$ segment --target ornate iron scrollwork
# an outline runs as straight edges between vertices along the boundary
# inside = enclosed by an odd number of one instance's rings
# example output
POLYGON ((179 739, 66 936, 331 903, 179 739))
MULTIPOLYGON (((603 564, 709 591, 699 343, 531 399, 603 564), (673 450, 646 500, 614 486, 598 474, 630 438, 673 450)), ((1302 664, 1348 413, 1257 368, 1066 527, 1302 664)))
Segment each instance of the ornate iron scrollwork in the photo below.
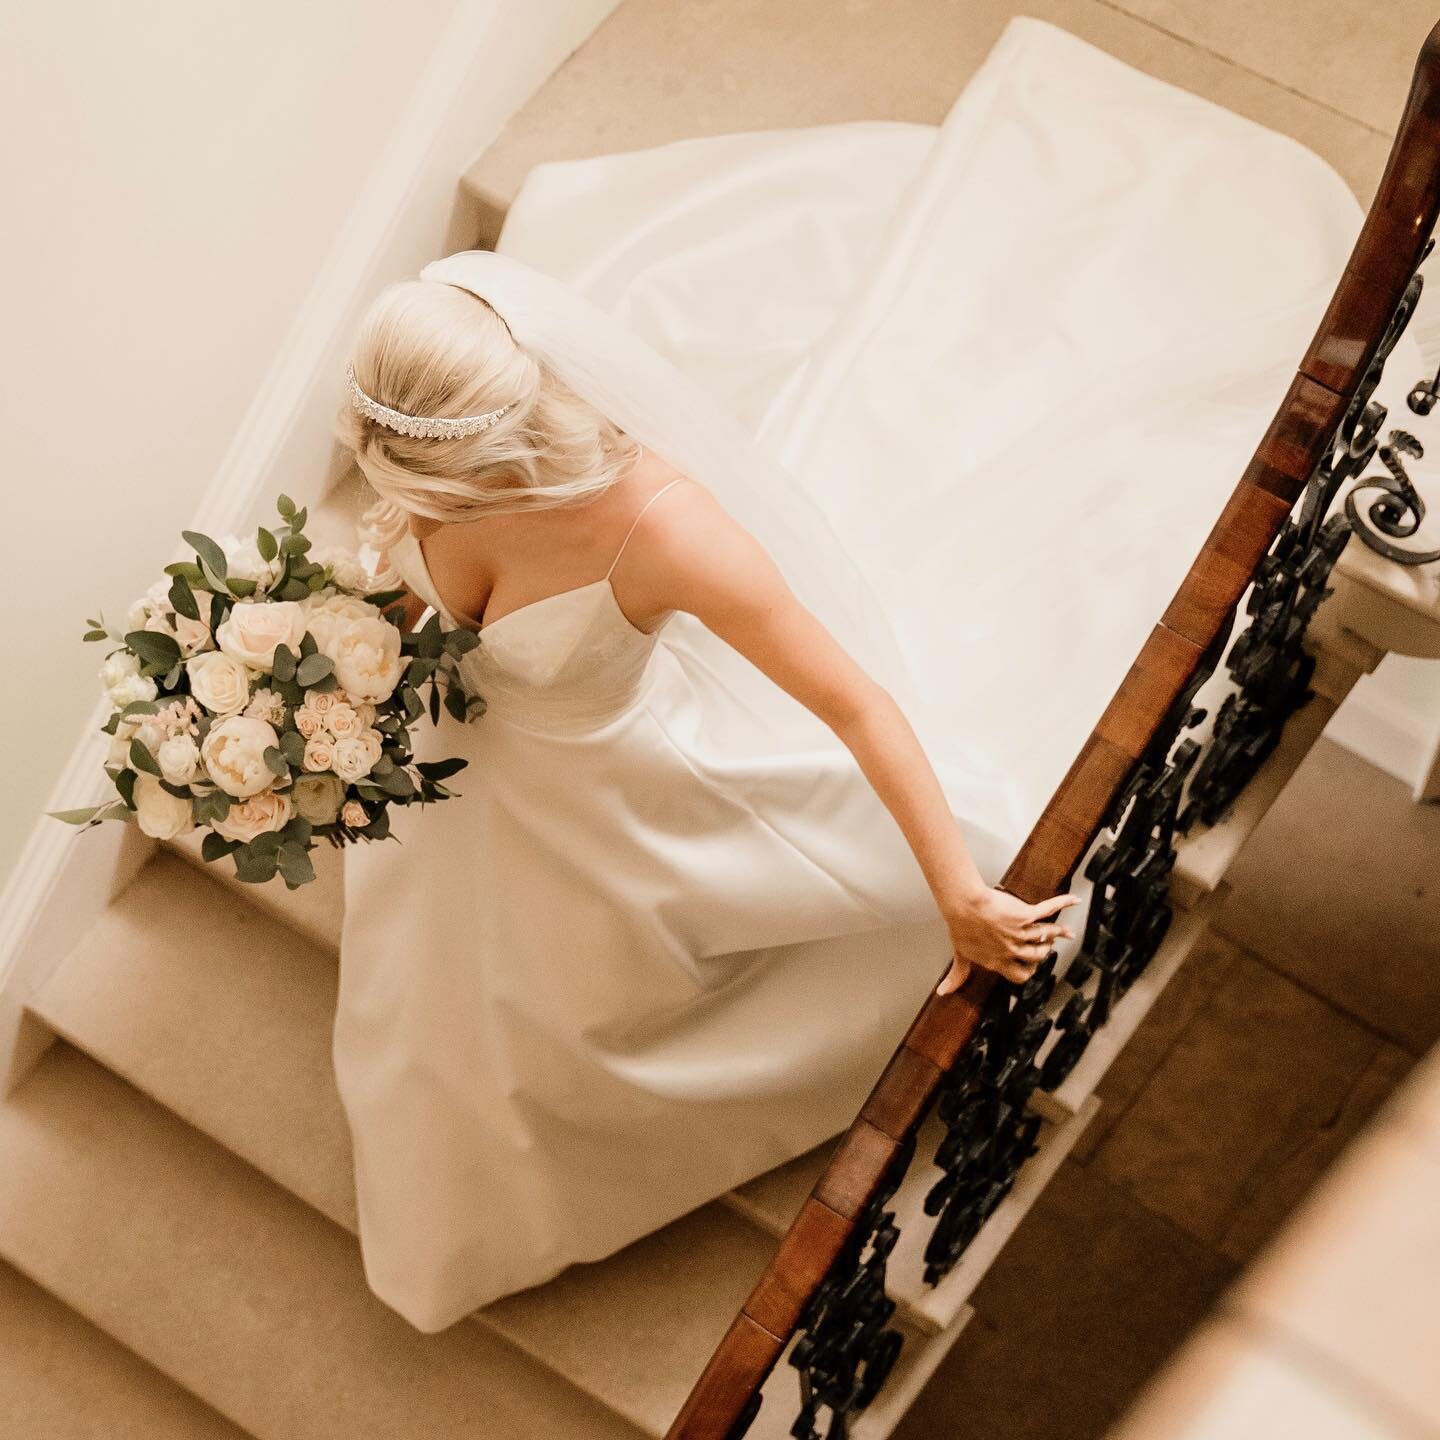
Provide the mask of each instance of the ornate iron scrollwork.
POLYGON ((799 1440, 822 1440, 817 1425, 821 1406, 831 1412, 824 1440, 847 1440, 851 1418, 866 1407, 882 1387, 900 1353, 905 1336, 887 1324, 897 1308, 885 1289, 887 1260, 900 1234, 893 1210, 885 1208, 908 1169, 915 1148, 913 1136, 895 1153, 881 1187, 864 1210, 836 1261, 799 1319, 799 1335, 787 1358, 800 1374, 801 1409, 789 1433, 799 1440))
MULTIPOLYGON (((1365 376, 1292 514, 1259 566, 1246 603, 1249 624, 1230 642, 1237 616, 1232 610, 1115 798, 1083 871, 1093 886, 1081 943, 1061 976, 1053 952, 1024 985, 997 982, 975 1034, 941 1084, 935 1100, 946 1130, 933 1160, 942 1173, 925 1196, 924 1210, 937 1218, 924 1253, 925 1282, 934 1286, 953 1269, 1036 1150, 1042 1121, 1028 1104, 1035 1089, 1054 1090, 1069 1076, 1114 1007, 1157 954, 1171 923, 1170 879, 1177 857, 1176 842, 1198 819, 1214 824, 1273 751, 1288 718, 1310 698, 1314 658, 1302 643, 1316 608, 1332 591, 1327 579, 1351 533, 1392 560, 1411 565, 1440 560, 1440 552, 1405 551, 1392 542, 1415 534, 1426 509, 1404 466, 1423 452, 1413 434, 1394 428, 1384 446, 1377 441, 1388 411, 1371 400, 1388 357, 1418 303, 1422 280, 1416 269, 1365 376), (1235 687, 1221 704, 1208 742, 1188 734, 1208 713, 1194 699, 1223 659, 1235 687), (1339 490, 1378 457, 1386 472, 1356 480, 1340 515, 1327 515, 1339 490), (1363 513, 1357 496, 1368 489, 1382 492, 1363 513), (1056 1042, 1038 1059, 1053 1029, 1056 1042)), ((885 1206, 910 1163, 904 1152, 800 1324, 806 1332, 790 1355, 801 1374, 803 1408, 790 1433, 802 1440, 820 1440, 815 1418, 821 1405, 832 1410, 826 1440, 845 1440, 850 1417, 873 1398, 898 1356, 902 1335, 886 1326, 895 1306, 884 1293, 885 1263, 899 1233, 885 1206)), ((1421 416, 1440 399, 1439 374, 1411 389, 1407 404, 1421 416)))
MULTIPOLYGON (((1407 285, 1365 375, 1307 485, 1297 514, 1289 518, 1258 571, 1246 605, 1252 623, 1237 637, 1226 665, 1238 687, 1222 703, 1209 745, 1191 783, 1179 829, 1187 833, 1196 819, 1212 825, 1226 816, 1236 798, 1277 745, 1287 719, 1310 699, 1314 659, 1303 641, 1316 608, 1332 591, 1327 580, 1351 533, 1387 557, 1416 565, 1440 556, 1404 551, 1386 538, 1413 535, 1424 514, 1424 504, 1405 470, 1402 456, 1420 456, 1420 443, 1406 431, 1392 430, 1387 445, 1377 443, 1388 409, 1372 399, 1388 358, 1418 304, 1424 278, 1416 271, 1407 285), (1343 514, 1327 515, 1341 487, 1362 475, 1377 453, 1389 473, 1359 479, 1344 500, 1343 514), (1382 492, 1363 515, 1356 496, 1372 488, 1382 492)), ((1410 407, 1424 414, 1435 401, 1435 382, 1423 382, 1410 391, 1410 407)), ((1431 239, 1421 257, 1422 263, 1434 246, 1431 239)))
MULTIPOLYGON (((942 1089, 941 1111, 948 1128, 934 1161, 945 1173, 927 1196, 926 1212, 940 1216, 925 1253, 926 1281, 935 1284, 955 1266, 1032 1151, 1039 1122, 1025 1110, 1033 1089, 1054 1090, 1068 1077, 1121 998, 1158 953, 1173 918, 1169 890, 1178 841, 1198 818, 1214 823, 1274 749, 1287 718, 1310 698, 1314 658, 1302 644, 1314 610, 1332 590, 1326 582, 1358 516, 1353 490, 1346 500, 1346 514, 1326 517, 1336 494, 1378 454, 1389 473, 1356 484, 1385 492, 1370 508, 1371 521, 1392 537, 1413 533, 1425 509, 1405 474, 1401 457, 1418 455, 1418 443, 1404 431, 1392 431, 1388 447, 1376 447, 1386 409, 1370 402, 1385 363, 1417 302, 1422 279, 1416 273, 1397 307, 1377 353, 1300 500, 1259 567, 1245 606, 1250 622, 1233 640, 1235 612, 1218 632, 1114 801, 1103 825, 1110 835, 1094 847, 1083 871, 1093 886, 1081 942, 1062 976, 1055 977, 1053 954, 1025 987, 997 984, 983 1022, 942 1089), (1188 734, 1208 713, 1194 699, 1223 659, 1236 686, 1221 704, 1208 742, 1188 734), (1037 1067, 1036 1056, 1052 1027, 1058 1035, 1037 1067), (1053 995, 1069 993, 1055 1014, 1053 995)), ((1440 395, 1440 376, 1411 390, 1410 408, 1424 414, 1440 395)))
POLYGON ((935 1152, 934 1163, 943 1173, 925 1195, 924 1212, 938 1217, 924 1254, 926 1283, 935 1284, 953 1267, 988 1218, 1010 1190, 1023 1163, 1035 1152, 1041 1121, 1027 1106, 1039 1076, 1034 1059, 1050 1028, 1045 1006, 1054 985, 1052 954, 1023 986, 999 981, 991 991, 984 1014, 970 1042, 940 1085, 936 1104, 947 1131, 935 1152))

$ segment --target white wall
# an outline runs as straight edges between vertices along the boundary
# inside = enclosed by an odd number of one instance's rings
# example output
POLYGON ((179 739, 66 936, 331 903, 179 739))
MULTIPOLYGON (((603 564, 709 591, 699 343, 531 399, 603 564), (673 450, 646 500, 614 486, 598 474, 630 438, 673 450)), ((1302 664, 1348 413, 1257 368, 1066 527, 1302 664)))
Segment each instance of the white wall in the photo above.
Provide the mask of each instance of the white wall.
MULTIPOLYGON (((382 229, 404 225, 405 192, 375 178, 424 159, 426 104, 445 65, 464 109, 447 133, 444 166, 478 155, 508 117, 616 3, 611 0, 254 0, 243 6, 152 0, 120 5, 50 0, 4 6, 0 27, 0 191, 6 211, 0 242, 5 289, 0 369, 0 417, 4 438, 7 603, 0 643, 7 693, 25 702, 0 706, 0 752, 5 758, 0 828, 0 883, 13 866, 66 760, 93 719, 101 645, 81 645, 82 621, 99 607, 116 619, 169 559, 208 491, 249 486, 248 460, 280 451, 236 442, 256 438, 256 395, 311 379, 293 353, 297 311, 332 329, 347 296, 316 308, 316 291, 336 289, 337 253, 357 260, 349 284, 383 248, 382 229), (463 70, 445 52, 469 45, 463 70)), ((458 178, 458 167, 425 202, 423 258, 444 250, 444 185, 458 178)), ((324 455, 324 429, 311 424, 302 460, 324 455)))

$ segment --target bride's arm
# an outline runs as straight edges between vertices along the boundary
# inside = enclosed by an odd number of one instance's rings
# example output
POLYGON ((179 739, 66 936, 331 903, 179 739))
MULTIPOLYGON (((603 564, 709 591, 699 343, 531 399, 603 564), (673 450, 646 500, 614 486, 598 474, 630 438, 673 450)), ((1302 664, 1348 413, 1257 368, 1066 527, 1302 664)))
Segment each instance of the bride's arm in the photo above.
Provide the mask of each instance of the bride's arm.
POLYGON ((665 507, 625 577, 647 611, 674 608, 692 614, 835 731, 903 832, 949 929, 958 960, 941 986, 947 991, 962 982, 972 961, 1014 980, 1026 980, 1059 937, 1074 935, 1069 926, 1044 919, 1081 898, 1068 894, 1032 904, 986 884, 973 861, 937 776, 908 720, 891 695, 868 675, 792 591, 765 549, 704 490, 687 486, 687 504, 665 507))

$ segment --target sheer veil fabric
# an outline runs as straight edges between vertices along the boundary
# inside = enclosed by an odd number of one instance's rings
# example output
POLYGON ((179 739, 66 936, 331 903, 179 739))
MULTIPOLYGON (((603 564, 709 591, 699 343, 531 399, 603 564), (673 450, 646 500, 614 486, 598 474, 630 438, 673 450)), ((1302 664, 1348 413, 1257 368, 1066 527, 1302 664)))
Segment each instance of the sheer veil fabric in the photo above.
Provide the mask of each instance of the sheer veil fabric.
MULTIPOLYGON (((1286 388, 1358 230, 1361 209, 1336 173, 1297 143, 1136 70, 1045 21, 1015 17, 939 126, 865 121, 718 136, 534 167, 509 212, 495 252, 460 251, 420 272, 484 297, 566 382, 719 500, 772 554, 798 596, 907 710, 984 877, 995 883, 1075 756, 1215 520, 1286 388)), ((495 703, 480 723, 421 730, 418 758, 464 754, 458 799, 396 818, 397 843, 349 847, 333 1059, 352 1138, 362 1254, 372 1290, 424 1331, 626 1244, 843 1130, 947 963, 949 940, 913 855, 846 748, 816 719, 685 613, 639 633, 599 582, 500 617, 466 659, 468 680, 495 703)), ((408 583, 444 613, 414 543, 391 555, 408 583)))

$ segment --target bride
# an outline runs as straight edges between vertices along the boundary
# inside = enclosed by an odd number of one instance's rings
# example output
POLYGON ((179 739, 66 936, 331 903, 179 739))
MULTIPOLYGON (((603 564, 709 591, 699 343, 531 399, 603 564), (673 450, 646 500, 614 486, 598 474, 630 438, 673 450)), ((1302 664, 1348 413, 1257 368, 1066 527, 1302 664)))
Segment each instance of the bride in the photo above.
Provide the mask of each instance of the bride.
POLYGON ((381 291, 354 336, 341 431, 374 495, 364 529, 408 592, 407 623, 429 611, 481 635, 462 668, 485 713, 422 733, 416 756, 465 755, 457 800, 394 820, 398 843, 349 847, 333 1060, 353 1140, 362 1252, 369 1286, 418 1329, 438 1331, 479 1306, 618 1248, 845 1128, 935 982, 948 994, 976 964, 1018 981, 1075 932, 1061 915, 1081 893, 1025 903, 995 885, 1224 501, 1354 235, 1339 178, 1297 145, 1139 73, 1044 22, 1016 18, 940 127, 882 122, 724 136, 534 169, 510 212, 496 252, 460 251, 381 291), (1060 456, 1064 485, 1042 484, 1046 522, 1013 545, 1018 489, 1060 456), (1049 268, 1024 268, 1025 250, 1060 217, 1085 261, 1058 247, 1049 268), (1168 446, 1172 482, 1158 489, 1135 459, 1138 438, 1168 446), (1163 246, 1188 263, 1186 285, 1159 284, 1141 258, 1163 246), (1185 186, 1226 174, 1230 202, 1197 214, 1185 186), (1147 543, 1123 547, 1094 521, 1140 514, 1147 543), (1083 334, 1091 353, 1061 389, 1054 382, 1083 334))

